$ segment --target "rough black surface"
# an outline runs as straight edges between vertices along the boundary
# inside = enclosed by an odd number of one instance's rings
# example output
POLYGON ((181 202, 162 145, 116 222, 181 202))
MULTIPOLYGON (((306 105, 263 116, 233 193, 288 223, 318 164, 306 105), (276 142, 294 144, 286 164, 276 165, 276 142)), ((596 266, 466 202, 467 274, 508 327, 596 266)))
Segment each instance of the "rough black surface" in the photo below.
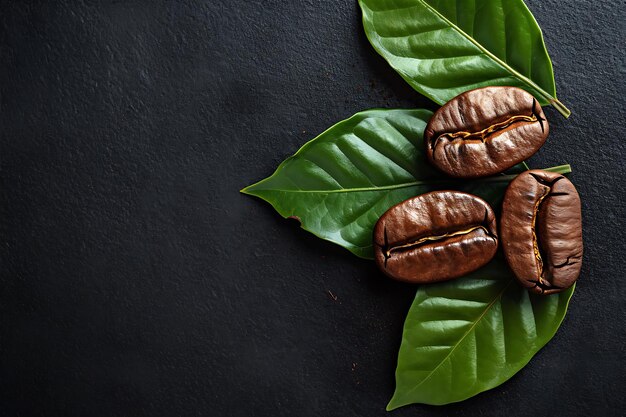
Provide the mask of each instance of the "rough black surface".
MULTIPOLYGON (((283 220, 264 202, 238 194, 238 189, 272 173, 279 162, 324 128, 364 108, 434 106, 411 90, 373 51, 363 34, 356 0, 258 0, 146 1, 2 1, 0 8, 0 408, 2 416, 381 416, 394 388, 393 375, 403 320, 415 288, 383 279, 372 264, 300 230, 294 222, 283 220)), ((569 416, 624 415, 626 293, 624 243, 625 76, 625 2, 536 0, 527 2, 542 25, 555 68, 559 96, 574 111, 569 121, 547 108, 552 132, 547 144, 532 161, 535 167, 571 162, 584 207, 585 266, 568 315, 556 337, 517 376, 498 388, 458 404, 443 407, 411 406, 392 413, 399 416, 569 416)))

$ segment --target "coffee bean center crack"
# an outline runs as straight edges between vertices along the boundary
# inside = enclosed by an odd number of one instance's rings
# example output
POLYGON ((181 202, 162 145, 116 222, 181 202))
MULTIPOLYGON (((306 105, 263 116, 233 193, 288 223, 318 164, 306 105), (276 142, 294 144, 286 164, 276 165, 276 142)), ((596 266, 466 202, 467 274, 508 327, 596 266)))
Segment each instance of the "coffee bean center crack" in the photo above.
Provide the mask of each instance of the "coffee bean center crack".
POLYGON ((526 122, 532 123, 539 121, 537 115, 533 114, 531 116, 521 115, 513 116, 502 122, 491 125, 486 128, 476 132, 460 131, 452 133, 445 133, 437 137, 432 143, 436 143, 440 140, 446 137, 452 140, 456 139, 471 140, 486 142, 490 136, 499 131, 504 130, 517 123, 526 122))
POLYGON ((466 235, 476 230, 482 229, 487 236, 493 237, 489 231, 485 226, 479 225, 467 229, 455 231, 439 235, 426 236, 410 242, 390 247, 388 246, 387 231, 384 231, 385 237, 385 247, 382 248, 385 258, 385 267, 387 259, 391 258, 392 252, 395 252, 413 249, 429 242, 446 240, 447 239, 458 236, 466 235))

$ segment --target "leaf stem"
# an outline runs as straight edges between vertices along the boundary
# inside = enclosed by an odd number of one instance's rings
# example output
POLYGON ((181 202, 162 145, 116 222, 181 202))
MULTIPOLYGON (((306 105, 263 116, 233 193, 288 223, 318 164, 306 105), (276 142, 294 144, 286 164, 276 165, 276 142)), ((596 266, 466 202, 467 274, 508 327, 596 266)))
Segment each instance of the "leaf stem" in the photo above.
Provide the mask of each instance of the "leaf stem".
POLYGON ((571 116, 571 111, 557 99, 552 97, 548 99, 551 105, 561 113, 565 118, 569 118, 570 114, 571 116))
POLYGON ((555 167, 546 168, 543 170, 547 171, 562 174, 568 174, 572 172, 571 166, 568 164, 563 164, 565 165, 553 166, 555 167))

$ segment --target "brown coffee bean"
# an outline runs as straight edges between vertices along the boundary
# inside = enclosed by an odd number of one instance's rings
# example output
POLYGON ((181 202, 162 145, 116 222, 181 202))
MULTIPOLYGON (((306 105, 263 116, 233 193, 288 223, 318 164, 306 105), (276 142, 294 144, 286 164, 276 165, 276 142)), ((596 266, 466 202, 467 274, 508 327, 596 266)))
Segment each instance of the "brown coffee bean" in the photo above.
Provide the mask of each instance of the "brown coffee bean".
POLYGON ((407 200, 391 208, 380 217, 374 229, 374 241, 375 259, 378 266, 386 275, 397 280, 414 283, 426 283, 442 281, 462 276, 481 267, 491 260, 496 251, 498 243, 494 212, 486 202, 475 196, 457 191, 437 191, 421 195, 407 200))
POLYGON ((524 90, 514 87, 486 87, 465 92, 454 98, 437 110, 430 120, 426 128, 424 138, 429 161, 442 171, 454 177, 471 178, 492 175, 506 170, 530 157, 544 144, 549 132, 549 126, 541 107, 534 97, 524 90))
POLYGON ((521 284, 538 294, 550 294, 559 292, 573 285, 580 273, 583 250, 581 204, 579 196, 573 184, 562 175, 540 170, 531 170, 521 174, 512 181, 505 194, 501 218, 500 231, 505 256, 511 268, 521 284))

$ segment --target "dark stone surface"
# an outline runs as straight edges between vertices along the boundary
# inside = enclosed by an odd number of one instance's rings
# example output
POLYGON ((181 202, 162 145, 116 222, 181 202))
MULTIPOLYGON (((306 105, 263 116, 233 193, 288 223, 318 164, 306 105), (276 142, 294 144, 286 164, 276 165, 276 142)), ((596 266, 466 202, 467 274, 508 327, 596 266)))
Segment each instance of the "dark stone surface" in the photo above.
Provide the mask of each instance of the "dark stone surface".
MULTIPOLYGON (((267 203, 238 194, 238 189, 272 173, 279 162, 324 128, 364 108, 434 106, 409 88, 374 52, 363 35, 356 1, 312 0, 260 0, 122 1, 2 1, 0 8, 0 408, 2 416, 381 416, 394 388, 393 375, 403 319, 416 289, 382 278, 372 263, 356 259, 345 250, 318 240, 276 214, 267 203)), ((574 111, 569 121, 547 108, 553 130, 547 144, 531 162, 536 167, 571 162, 584 207, 585 266, 569 313, 557 335, 521 372, 499 388, 447 407, 412 406, 393 412, 399 416, 523 416, 624 415, 626 376, 624 209, 625 102, 624 1, 532 1, 528 3, 542 26, 554 63, 560 98, 574 111)))

